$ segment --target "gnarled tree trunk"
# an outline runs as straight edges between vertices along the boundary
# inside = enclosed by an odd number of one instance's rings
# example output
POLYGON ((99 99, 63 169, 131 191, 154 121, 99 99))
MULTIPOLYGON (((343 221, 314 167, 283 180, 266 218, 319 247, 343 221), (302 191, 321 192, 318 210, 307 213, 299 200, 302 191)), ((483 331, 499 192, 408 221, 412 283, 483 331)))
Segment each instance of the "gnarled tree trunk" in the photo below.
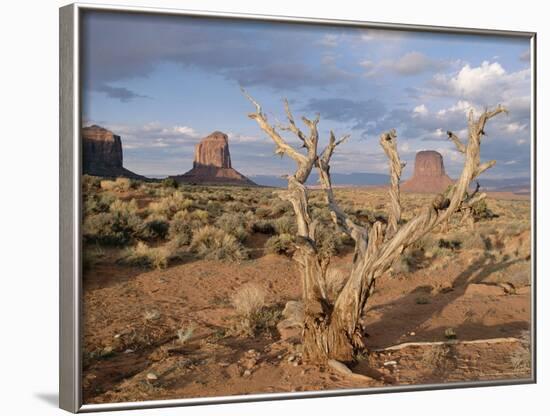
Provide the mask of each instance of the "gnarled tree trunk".
POLYGON ((346 362, 352 361, 356 353, 365 347, 359 322, 369 296, 373 293, 376 280, 388 270, 405 249, 439 225, 447 221, 453 213, 466 210, 485 195, 467 194, 471 182, 484 171, 494 165, 495 161, 480 164, 480 144, 486 122, 491 118, 507 110, 499 106, 493 111, 485 111, 477 120, 471 111, 468 118, 469 134, 467 145, 449 131, 449 137, 466 157, 460 177, 447 196, 439 195, 416 216, 405 224, 401 224, 401 207, 399 183, 403 166, 398 155, 395 130, 381 134, 380 143, 389 160, 391 183, 389 191, 391 205, 388 224, 378 221, 371 224, 357 224, 338 205, 333 193, 330 175, 330 160, 337 146, 346 141, 349 135, 337 140, 332 131, 327 145, 322 152, 318 152, 319 137, 317 128, 319 116, 312 121, 302 116, 302 120, 308 128, 310 134, 305 134, 296 124, 286 100, 284 105, 289 125, 273 127, 268 121, 259 104, 243 90, 244 95, 255 105, 256 112, 248 114, 276 144, 276 153, 286 155, 296 162, 297 168, 294 174, 288 176, 288 190, 280 193, 281 198, 288 200, 292 204, 297 223, 297 248, 294 258, 301 267, 304 310, 303 336, 304 358, 311 362, 325 362, 328 358, 346 362), (354 258, 346 283, 332 303, 327 296, 326 274, 329 261, 318 253, 315 237, 316 222, 310 216, 307 190, 304 184, 314 167, 318 170, 321 183, 332 218, 341 231, 353 239, 355 244, 354 258), (288 131, 296 135, 306 150, 302 152, 288 144, 278 131, 288 131))

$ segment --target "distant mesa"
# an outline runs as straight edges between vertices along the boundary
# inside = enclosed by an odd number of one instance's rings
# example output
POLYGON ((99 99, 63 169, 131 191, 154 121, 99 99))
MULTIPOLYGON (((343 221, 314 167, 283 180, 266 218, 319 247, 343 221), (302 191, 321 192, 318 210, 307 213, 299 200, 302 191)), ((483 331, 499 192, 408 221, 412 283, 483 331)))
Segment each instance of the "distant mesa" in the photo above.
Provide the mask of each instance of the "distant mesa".
POLYGON ((177 181, 183 183, 210 184, 218 184, 256 186, 254 182, 232 168, 229 149, 228 136, 222 132, 216 131, 202 139, 195 147, 195 152, 193 166, 191 170, 182 175, 170 176, 177 181))
POLYGON ((438 193, 444 191, 455 182, 446 174, 442 156, 439 152, 429 150, 417 152, 415 159, 415 163, 413 176, 407 181, 402 184, 401 189, 406 192, 431 193, 438 193))
POLYGON ((136 179, 144 179, 144 177, 134 173, 123 167, 123 153, 121 141, 121 137, 102 127, 97 125, 82 128, 82 136, 83 174, 106 177, 124 177, 136 179))

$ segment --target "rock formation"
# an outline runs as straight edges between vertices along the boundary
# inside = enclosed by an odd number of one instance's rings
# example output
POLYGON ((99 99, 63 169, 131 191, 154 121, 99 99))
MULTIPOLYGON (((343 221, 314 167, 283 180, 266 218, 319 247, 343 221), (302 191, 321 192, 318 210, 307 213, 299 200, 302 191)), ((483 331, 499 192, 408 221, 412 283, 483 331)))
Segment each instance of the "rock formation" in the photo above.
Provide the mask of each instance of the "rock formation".
POLYGON ((222 132, 216 131, 204 138, 195 146, 195 152, 193 166, 194 168, 182 175, 172 176, 177 182, 203 184, 222 184, 252 186, 256 184, 232 168, 229 149, 228 136, 222 132))
POLYGON ((436 151, 421 151, 416 154, 414 170, 413 176, 407 181, 402 184, 401 189, 407 192, 436 193, 445 191, 449 185, 453 184, 453 180, 446 174, 442 155, 436 151))
POLYGON ((144 178, 128 170, 123 167, 123 154, 121 141, 121 137, 104 128, 97 125, 82 128, 82 155, 83 161, 82 170, 84 174, 107 177, 115 177, 144 178))

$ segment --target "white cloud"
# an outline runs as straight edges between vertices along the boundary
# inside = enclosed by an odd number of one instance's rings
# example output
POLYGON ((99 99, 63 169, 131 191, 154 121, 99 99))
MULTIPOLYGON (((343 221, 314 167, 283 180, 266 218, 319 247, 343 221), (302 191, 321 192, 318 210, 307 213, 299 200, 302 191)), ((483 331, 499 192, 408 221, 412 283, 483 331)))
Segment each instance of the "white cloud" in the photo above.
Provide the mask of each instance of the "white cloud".
POLYGON ((416 106, 413 110, 414 115, 418 115, 423 116, 428 114, 428 110, 426 106, 423 104, 416 106))
POLYGON ((505 105, 512 100, 516 100, 520 97, 525 97, 525 93, 529 91, 530 70, 526 69, 513 72, 507 72, 500 63, 496 62, 483 61, 481 65, 477 67, 473 67, 468 64, 464 65, 459 71, 452 75, 438 74, 434 77, 433 84, 436 88, 430 92, 436 95, 452 96, 459 99, 477 103, 479 105, 489 105, 493 106, 500 103, 505 105))

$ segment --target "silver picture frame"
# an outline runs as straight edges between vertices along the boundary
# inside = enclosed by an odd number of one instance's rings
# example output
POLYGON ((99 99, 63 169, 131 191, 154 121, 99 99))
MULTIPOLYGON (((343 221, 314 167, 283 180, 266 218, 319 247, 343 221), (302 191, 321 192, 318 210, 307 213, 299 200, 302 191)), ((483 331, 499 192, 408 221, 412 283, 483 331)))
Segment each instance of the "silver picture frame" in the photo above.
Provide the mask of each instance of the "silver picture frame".
POLYGON ((59 66, 60 99, 60 171, 59 217, 60 225, 59 267, 60 271, 59 314, 59 407, 73 413, 131 409, 135 409, 289 399, 299 399, 329 396, 339 396, 470 387, 495 386, 537 383, 536 314, 537 310, 536 295, 536 139, 537 115, 536 98, 536 70, 537 34, 532 32, 429 26, 284 16, 277 16, 186 10, 146 7, 136 7, 75 3, 59 8, 60 58, 59 66), (249 20, 336 26, 370 28, 443 33, 469 34, 529 38, 531 47, 531 193, 531 267, 532 285, 531 296, 532 378, 511 380, 459 382, 403 386, 286 393, 275 393, 232 396, 102 404, 83 404, 81 390, 82 360, 81 355, 82 315, 81 200, 81 147, 80 140, 81 118, 81 15, 87 11, 106 11, 111 12, 203 17, 238 20, 249 20))

